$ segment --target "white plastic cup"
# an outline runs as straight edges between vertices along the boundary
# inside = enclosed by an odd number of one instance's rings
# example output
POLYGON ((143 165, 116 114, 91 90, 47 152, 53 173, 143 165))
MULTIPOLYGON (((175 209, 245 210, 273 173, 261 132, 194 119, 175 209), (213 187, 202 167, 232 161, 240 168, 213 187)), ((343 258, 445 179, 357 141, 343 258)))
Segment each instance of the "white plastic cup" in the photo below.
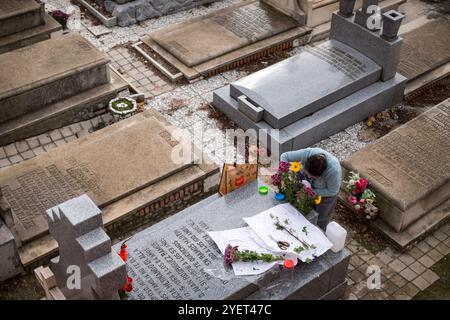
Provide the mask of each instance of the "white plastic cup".
POLYGON ((345 243, 347 235, 347 231, 341 226, 337 223, 333 221, 327 225, 326 231, 326 235, 327 237, 333 245, 334 246, 330 249, 335 253, 340 251, 345 247, 345 243))

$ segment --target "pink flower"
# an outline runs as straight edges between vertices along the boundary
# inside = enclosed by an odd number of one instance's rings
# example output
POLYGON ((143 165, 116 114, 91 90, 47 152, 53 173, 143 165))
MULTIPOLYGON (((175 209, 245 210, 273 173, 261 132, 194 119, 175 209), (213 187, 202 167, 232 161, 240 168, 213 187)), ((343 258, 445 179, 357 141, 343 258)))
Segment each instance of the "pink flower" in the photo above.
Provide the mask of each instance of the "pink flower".
POLYGON ((289 172, 290 166, 291 165, 287 162, 281 161, 279 162, 278 171, 281 172, 289 172))
POLYGON ((362 200, 361 198, 359 202, 362 204, 364 204, 365 200, 365 199, 362 198, 362 200))
POLYGON ((351 196, 353 197, 349 197, 351 198, 349 199, 352 204, 355 205, 357 204, 357 198, 355 196, 351 196))
POLYGON ((368 184, 368 181, 366 179, 362 178, 361 178, 356 182, 355 187, 355 191, 357 191, 357 193, 362 193, 366 188, 368 184))
POLYGON ((279 185, 281 182, 281 175, 278 173, 276 173, 271 176, 271 183, 274 185, 279 185))
POLYGON ((302 180, 302 183, 305 189, 306 188, 312 189, 312 187, 309 181, 305 180, 302 180))
POLYGON ((304 188, 307 194, 312 197, 316 197, 314 196, 316 195, 312 188, 304 187, 306 188, 304 188))
POLYGON ((224 254, 224 260, 225 264, 230 265, 234 262, 234 257, 235 253, 238 249, 238 246, 233 247, 229 244, 226 248, 224 254))

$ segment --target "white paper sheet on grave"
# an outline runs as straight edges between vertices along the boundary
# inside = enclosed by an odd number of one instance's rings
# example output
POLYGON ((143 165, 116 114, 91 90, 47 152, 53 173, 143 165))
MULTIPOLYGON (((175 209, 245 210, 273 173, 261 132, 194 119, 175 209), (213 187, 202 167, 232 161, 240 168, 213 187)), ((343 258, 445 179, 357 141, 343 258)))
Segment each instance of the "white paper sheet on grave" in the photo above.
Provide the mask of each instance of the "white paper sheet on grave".
POLYGON ((276 206, 252 217, 243 218, 244 220, 252 230, 264 243, 267 249, 276 253, 281 251, 298 257, 301 261, 305 262, 309 259, 311 260, 321 255, 331 248, 332 244, 321 230, 311 223, 290 204, 287 203, 276 206), (287 220, 289 228, 292 228, 298 238, 310 245, 314 245, 316 249, 311 249, 296 253, 293 249, 303 244, 285 230, 279 230, 275 225, 274 217, 278 217, 279 221, 283 223, 287 220), (286 250, 282 251, 277 244, 278 241, 287 241, 290 245, 286 250), (301 231, 305 229, 307 233, 301 231))
MULTIPOLYGON (((267 249, 264 242, 248 227, 241 228, 219 231, 214 231, 208 232, 209 235, 217 245, 221 253, 224 253, 226 248, 229 244, 233 246, 238 246, 239 251, 246 251, 244 250, 254 251, 258 253, 266 253, 275 254, 267 249)), ((277 261, 268 263, 263 261, 247 262, 237 261, 232 264, 233 271, 236 276, 253 275, 259 275, 269 270, 278 263, 282 263, 282 261, 278 262, 277 261)))

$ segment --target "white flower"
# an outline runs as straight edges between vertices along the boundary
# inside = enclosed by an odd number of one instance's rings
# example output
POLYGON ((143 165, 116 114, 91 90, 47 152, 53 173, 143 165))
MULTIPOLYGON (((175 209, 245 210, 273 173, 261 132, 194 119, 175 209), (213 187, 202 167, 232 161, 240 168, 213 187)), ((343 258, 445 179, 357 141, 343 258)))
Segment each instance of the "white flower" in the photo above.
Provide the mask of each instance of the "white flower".
POLYGON ((357 204, 356 206, 355 204, 355 209, 358 210, 362 207, 361 206, 357 204))
POLYGON ((353 185, 352 186, 356 184, 355 180, 350 180, 349 183, 349 185, 353 185))
POLYGON ((306 180, 302 180, 302 183, 305 188, 312 188, 311 183, 306 180))

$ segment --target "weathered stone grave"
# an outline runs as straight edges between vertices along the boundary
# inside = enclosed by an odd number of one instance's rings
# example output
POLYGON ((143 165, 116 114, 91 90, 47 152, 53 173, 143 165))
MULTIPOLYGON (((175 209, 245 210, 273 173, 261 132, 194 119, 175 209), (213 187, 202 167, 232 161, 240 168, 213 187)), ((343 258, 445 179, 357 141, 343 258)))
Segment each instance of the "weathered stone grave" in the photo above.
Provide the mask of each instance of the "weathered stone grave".
POLYGON ((104 6, 105 10, 111 14, 112 16, 117 18, 117 24, 122 27, 127 26, 152 18, 158 17, 169 14, 175 13, 179 11, 186 10, 203 5, 210 4, 219 0, 184 0, 186 1, 170 0, 161 1, 153 0, 96 0, 96 3, 104 6))
POLYGON ((309 264, 303 264, 295 269, 294 280, 289 288, 284 290, 268 289, 276 281, 280 273, 274 270, 262 276, 237 277, 224 273, 223 255, 206 232, 243 227, 245 223, 242 218, 257 214, 278 204, 272 192, 266 196, 258 194, 258 182, 254 182, 224 197, 214 195, 151 227, 134 235, 127 243, 129 255, 127 265, 129 276, 133 278, 134 289, 130 294, 131 299, 151 300, 158 299, 211 299, 215 300, 232 299, 337 299, 344 294, 346 287, 346 276, 350 255, 345 249, 338 253, 328 252, 309 264))
MULTIPOLYGON (((306 27, 316 27, 328 23, 330 20, 333 12, 339 9, 339 0, 300 0, 296 1, 282 0, 262 0, 267 3, 288 2, 297 2, 300 7, 305 13, 307 18, 306 23, 306 27)), ((397 9, 403 3, 407 0, 380 0, 380 7, 386 8, 386 11, 393 9, 397 9)), ((356 0, 354 5, 355 9, 360 9, 363 4, 363 0, 356 0)), ((349 4, 350 2, 353 0, 349 0, 349 4)))
POLYGON ((406 77, 409 81, 413 80, 430 71, 449 62, 450 62, 450 22, 448 19, 441 18, 431 20, 419 27, 410 31, 406 32, 401 35, 404 40, 403 47, 401 51, 399 67, 399 72, 406 77))
POLYGON ((164 122, 156 112, 149 110, 93 133, 85 137, 24 162, 1 171, 0 176, 0 186, 3 196, 2 200, 9 205, 10 209, 0 212, 11 230, 16 236, 22 263, 26 266, 56 252, 57 248, 56 242, 48 235, 48 229, 45 217, 45 210, 85 193, 102 209, 105 226, 111 235, 116 236, 122 232, 129 231, 143 224, 158 220, 215 190, 218 180, 218 171, 217 165, 185 163, 175 165, 171 159, 172 150, 180 143, 172 137, 173 127, 164 122))
POLYGON ((166 27, 148 34, 141 39, 142 43, 138 43, 135 48, 165 73, 170 75, 170 68, 175 68, 188 79, 193 79, 202 75, 207 76, 262 56, 274 50, 293 46, 294 40, 302 38, 311 31, 304 29, 304 14, 299 9, 297 20, 285 14, 276 7, 255 1, 251 1, 234 5, 205 16, 192 19, 186 22, 166 27), (160 58, 154 59, 155 54, 160 58), (164 64, 171 67, 165 68, 164 64))
POLYGON ((111 247, 111 240, 104 231, 103 227, 101 211, 87 195, 82 195, 60 204, 46 211, 46 217, 51 235, 59 242, 59 256, 51 261, 50 268, 55 276, 56 284, 66 299, 119 299, 118 292, 127 282, 127 272, 125 263, 119 255, 111 247), (75 286, 74 276, 79 276, 79 286, 75 286))
POLYGON ((62 26, 49 15, 45 11, 44 4, 39 4, 34 0, 2 0, 0 4, 0 54, 9 51, 29 45, 44 40, 50 39, 51 34, 61 30, 62 26))
POLYGON ((127 88, 127 84, 114 74, 110 75, 108 64, 109 60, 97 49, 79 34, 71 34, 45 41, 0 55, 0 130, 0 144, 5 144, 72 123, 83 119, 99 105, 104 105, 116 96, 118 92, 127 88))
MULTIPOLYGON (((447 100, 400 127, 344 160, 342 164, 345 170, 359 172, 370 181, 373 190, 377 196, 377 205, 380 209, 380 217, 372 223, 400 247, 405 247, 426 234, 450 217, 450 99, 447 100)), ((346 201, 345 194, 342 201, 346 201)))
POLYGON ((18 254, 17 247, 15 241, 14 236, 4 222, 0 219, 0 277, 0 281, 3 281, 16 275, 22 272, 23 270, 18 254))
MULTIPOLYGON (((307 147, 379 111, 386 109, 402 100, 406 79, 396 72, 402 40, 399 36, 389 40, 384 39, 384 31, 372 31, 354 22, 354 13, 344 17, 340 12, 334 12, 332 20, 330 40, 316 46, 308 47, 299 54, 239 80, 214 92, 214 105, 245 130, 250 129, 263 130, 267 132, 270 141, 262 141, 270 148, 276 148, 281 152, 307 147)), ((401 14, 391 11, 385 14, 385 19, 392 19, 392 14, 401 14)))

